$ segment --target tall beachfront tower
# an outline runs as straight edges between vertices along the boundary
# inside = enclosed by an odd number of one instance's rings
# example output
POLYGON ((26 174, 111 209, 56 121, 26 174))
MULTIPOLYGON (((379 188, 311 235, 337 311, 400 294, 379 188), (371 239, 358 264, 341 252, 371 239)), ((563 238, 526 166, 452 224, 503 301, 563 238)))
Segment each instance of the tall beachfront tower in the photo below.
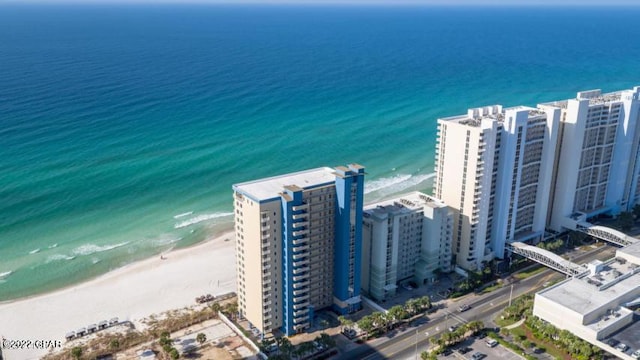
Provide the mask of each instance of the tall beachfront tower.
POLYGON ((557 152, 555 183, 551 215, 548 221, 552 230, 560 231, 564 228, 575 228, 575 219, 586 219, 602 213, 616 213, 629 210, 640 201, 640 196, 638 147, 640 134, 640 86, 633 89, 604 94, 597 90, 579 92, 575 99, 542 104, 538 107, 544 109, 551 108, 561 110, 561 135, 557 152))
POLYGON ((477 270, 483 261, 489 261, 496 257, 503 258, 505 242, 520 241, 543 236, 545 227, 548 199, 551 183, 559 117, 559 112, 553 109, 541 110, 523 106, 504 109, 499 104, 480 108, 469 109, 466 115, 438 119, 438 136, 436 146, 436 155, 434 195, 454 210, 453 249, 457 264, 467 270, 477 270))
POLYGON ((364 167, 353 163, 347 167, 320 168, 233 185, 234 195, 238 294, 240 313, 264 334, 279 328, 288 336, 306 330, 311 324, 316 310, 331 307, 342 314, 360 310, 360 281, 363 195, 364 187, 364 167))
POLYGON ((370 296, 379 301, 383 301, 395 295, 397 287, 412 282, 418 285, 423 285, 434 279, 438 271, 447 272, 451 271, 451 243, 453 223, 453 211, 443 203, 436 199, 420 192, 413 192, 397 198, 369 205, 364 210, 364 217, 362 261, 362 289, 370 296))

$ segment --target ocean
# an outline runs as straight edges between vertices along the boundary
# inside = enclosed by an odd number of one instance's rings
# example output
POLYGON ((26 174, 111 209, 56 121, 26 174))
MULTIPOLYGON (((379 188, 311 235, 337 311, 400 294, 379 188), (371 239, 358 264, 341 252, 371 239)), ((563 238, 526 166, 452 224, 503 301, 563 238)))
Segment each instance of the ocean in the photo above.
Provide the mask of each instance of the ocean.
POLYGON ((609 91, 640 85, 640 8, 500 8, 343 6, 176 5, 0 5, 0 301, 42 293, 84 281, 125 265, 172 249, 192 245, 233 226, 231 184, 319 166, 335 166, 355 162, 367 166, 366 201, 371 202, 410 190, 431 190, 437 118, 465 113, 467 108, 492 104, 523 105, 572 97, 577 91, 598 88, 609 91))

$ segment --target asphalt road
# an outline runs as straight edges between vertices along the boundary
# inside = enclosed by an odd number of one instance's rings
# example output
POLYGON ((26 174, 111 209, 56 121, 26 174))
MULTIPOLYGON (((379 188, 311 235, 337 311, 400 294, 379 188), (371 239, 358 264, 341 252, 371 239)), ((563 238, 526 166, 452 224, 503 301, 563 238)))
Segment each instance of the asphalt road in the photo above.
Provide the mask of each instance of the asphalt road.
MULTIPOLYGON (((419 360, 419 353, 429 346, 429 338, 448 330, 449 326, 480 319, 488 325, 494 317, 508 305, 512 286, 507 286, 486 294, 468 298, 466 301, 462 300, 455 304, 452 309, 442 309, 429 316, 429 320, 426 324, 418 326, 403 333, 398 334, 384 342, 376 345, 362 346, 342 354, 337 358, 342 360, 357 359, 375 360, 384 359, 406 359, 414 357, 417 351, 419 360), (458 313, 457 306, 463 303, 470 305, 471 309, 463 313, 458 313)), ((524 294, 538 292, 547 282, 565 278, 563 274, 547 269, 528 278, 513 283, 513 299, 524 294)), ((573 257, 572 262, 588 262, 597 258, 609 258, 613 256, 614 247, 606 246, 593 251, 573 257)))

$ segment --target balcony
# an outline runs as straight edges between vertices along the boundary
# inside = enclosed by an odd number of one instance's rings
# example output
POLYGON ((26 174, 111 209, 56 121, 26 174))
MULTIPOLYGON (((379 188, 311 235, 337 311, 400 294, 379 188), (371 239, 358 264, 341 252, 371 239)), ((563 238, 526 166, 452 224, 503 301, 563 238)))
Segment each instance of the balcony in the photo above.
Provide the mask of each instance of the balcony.
POLYGON ((297 289, 293 291, 294 298, 295 297, 300 296, 308 294, 308 288, 303 288, 301 289, 297 289))
POLYGON ((293 274, 295 275, 299 275, 307 271, 308 271, 308 267, 304 266, 302 267, 296 268, 293 270, 293 274))
POLYGON ((264 316, 264 321, 270 320, 272 317, 271 313, 268 313, 270 314, 264 316))
POLYGON ((297 276, 295 275, 293 276, 293 280, 294 282, 298 282, 306 279, 310 276, 309 275, 308 273, 304 273, 302 274, 297 276))
POLYGON ((263 263, 270 262, 271 262, 272 258, 269 256, 263 256, 262 259, 263 263))
POLYGON ((268 272, 262 274, 263 279, 268 278, 273 274, 269 271, 266 271, 268 272))
POLYGON ((309 230, 304 229, 306 230, 293 231, 293 236, 295 236, 295 237, 307 235, 309 232, 309 230))
POLYGON ((264 265, 263 263, 262 269, 263 271, 268 270, 271 268, 271 264, 269 263, 265 263, 264 265))
POLYGON ((309 249, 309 245, 305 244, 301 244, 303 245, 295 246, 293 247, 293 251, 296 252, 308 251, 309 249))
MULTIPOLYGON (((294 311, 294 318, 299 318, 308 315, 308 308, 306 308, 296 311, 294 311)), ((302 319, 305 320, 307 319, 302 319)))
POLYGON ((293 302, 294 300, 294 305, 296 305, 302 302, 307 302, 305 301, 309 299, 309 295, 308 293, 303 295, 294 297, 293 302))
POLYGON ((309 281, 307 280, 303 280, 305 281, 298 282, 293 284, 293 288, 295 289, 299 289, 303 287, 305 287, 309 285, 309 281))
POLYGON ((299 228, 308 226, 308 221, 300 221, 298 222, 294 222, 292 226, 293 226, 294 229, 298 229, 299 228))
POLYGON ((304 309, 302 308, 307 309, 308 305, 309 305, 309 301, 307 300, 304 301, 293 305, 293 309, 295 310, 304 309))
MULTIPOLYGON (((309 259, 307 258, 303 258, 303 259, 296 261, 294 259, 293 266, 297 268, 299 267, 302 267, 309 264, 309 259)), ((306 271, 306 266, 305 269, 306 271)))
POLYGON ((270 299, 269 301, 265 301, 263 304, 263 306, 269 306, 273 303, 272 302, 270 299))
POLYGON ((297 220, 306 219, 307 214, 296 214, 292 215, 293 220, 297 220))
MULTIPOLYGON (((301 260, 307 257, 307 254, 295 254, 291 257, 293 258, 294 262, 298 260, 301 260)), ((296 266, 295 263, 294 266, 296 266)))
POLYGON ((300 318, 294 318, 293 322, 294 324, 294 328, 297 332, 298 329, 305 329, 309 327, 309 322, 307 317, 302 317, 300 318))
POLYGON ((292 206, 292 209, 295 211, 304 211, 308 210, 309 206, 309 204, 300 204, 302 205, 298 205, 292 206))
POLYGON ((294 238, 293 243, 294 247, 296 245, 306 244, 308 241, 308 239, 307 238, 303 238, 299 239, 295 239, 294 238))

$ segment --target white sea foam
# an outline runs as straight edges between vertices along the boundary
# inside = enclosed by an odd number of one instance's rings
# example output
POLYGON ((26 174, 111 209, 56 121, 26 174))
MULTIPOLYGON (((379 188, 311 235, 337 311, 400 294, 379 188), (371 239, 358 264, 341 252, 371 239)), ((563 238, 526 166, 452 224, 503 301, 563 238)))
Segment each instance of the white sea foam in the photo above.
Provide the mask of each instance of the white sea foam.
POLYGON ((409 174, 399 174, 392 177, 382 178, 368 182, 365 182, 365 186, 364 193, 366 194, 370 193, 399 184, 408 180, 413 176, 409 174))
POLYGON ((76 259, 75 258, 75 256, 69 256, 62 254, 53 254, 55 255, 51 255, 47 258, 46 263, 49 263, 54 261, 67 260, 67 261, 76 259))
POLYGON ((168 234, 164 234, 159 237, 154 239, 151 241, 154 246, 163 246, 175 243, 183 239, 174 235, 168 234))
POLYGON ((29 254, 35 254, 39 252, 40 252, 40 248, 36 248, 38 249, 35 249, 29 252, 29 254))
POLYGON ((50 249, 55 248, 59 245, 56 243, 53 244, 47 247, 50 249))
POLYGON ((193 217, 189 219, 175 224, 173 228, 178 229, 193 225, 204 221, 211 220, 217 218, 234 215, 232 212, 225 212, 221 213, 204 214, 193 217))
POLYGON ((187 212, 179 214, 173 216, 174 219, 178 219, 183 217, 188 216, 193 214, 193 211, 188 211, 190 212, 187 212))
POLYGON ((420 174, 416 175, 404 174, 399 174, 391 177, 374 180, 365 185, 364 193, 367 194, 377 192, 381 195, 388 195, 408 189, 434 177, 435 173, 429 174, 420 174))
POLYGON ((100 262, 101 260, 97 258, 92 258, 92 264, 96 264, 100 262))
POLYGON ((6 278, 14 272, 12 271, 8 271, 0 273, 0 279, 4 279, 6 278))
POLYGON ((82 256, 90 255, 95 253, 107 251, 112 250, 126 245, 130 242, 117 243, 119 244, 101 246, 93 244, 88 244, 82 245, 78 247, 72 251, 73 255, 82 256))

